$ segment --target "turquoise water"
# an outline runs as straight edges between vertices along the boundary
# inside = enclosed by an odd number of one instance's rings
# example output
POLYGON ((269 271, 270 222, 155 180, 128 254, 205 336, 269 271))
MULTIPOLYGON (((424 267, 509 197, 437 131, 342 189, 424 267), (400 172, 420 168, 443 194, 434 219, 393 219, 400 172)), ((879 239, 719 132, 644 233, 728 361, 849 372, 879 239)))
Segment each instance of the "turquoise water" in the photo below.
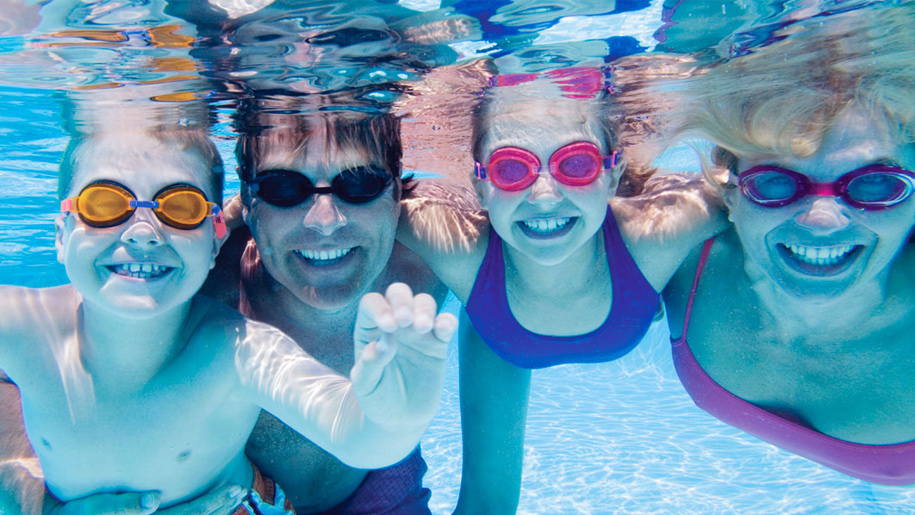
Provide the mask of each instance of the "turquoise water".
MULTIPOLYGON (((525 447, 524 478, 519 513, 542 514, 668 513, 725 514, 800 514, 805 513, 898 514, 915 512, 915 488, 879 486, 856 480, 782 451, 727 426, 696 408, 680 386, 671 364, 666 321, 659 322, 635 351, 619 361, 597 365, 568 365, 537 371, 533 377, 525 447)), ((0 93, 0 282, 40 288, 67 282, 54 254, 53 220, 56 215, 56 168, 66 143, 57 98, 59 88, 105 80, 150 80, 155 73, 142 66, 143 58, 181 56, 187 49, 153 47, 134 33, 131 46, 72 53, 57 61, 34 60, 33 35, 47 33, 67 6, 44 9, 45 24, 6 33, 0 46, 2 87, 0 93), (68 80, 66 71, 82 59, 86 72, 68 80)), ((653 35, 662 25, 662 2, 627 2, 632 11, 610 13, 598 3, 550 4, 558 14, 543 16, 544 4, 516 3, 528 7, 524 13, 502 18, 503 23, 490 22, 481 36, 452 43, 427 60, 429 68, 490 54, 520 72, 561 62, 593 62, 614 45, 627 51, 649 51, 660 43, 653 35), (602 51, 583 43, 603 41, 602 51)), ((457 500, 461 462, 456 349, 453 345, 443 404, 422 445, 430 469, 425 482, 433 491, 431 506, 434 513, 449 513, 457 500)), ((702 21, 690 16, 678 27, 704 26, 703 37, 670 37, 661 45, 666 49, 714 46, 726 34, 755 34, 742 28, 751 16, 771 16, 777 5, 760 3, 740 9, 747 2, 707 2, 724 17, 702 21)), ((422 109, 404 124, 416 139, 405 138, 408 165, 420 171, 436 171, 423 160, 423 152, 466 153, 455 135, 426 132, 422 109)), ((398 68, 363 68, 366 62, 349 56, 339 56, 329 69, 308 78, 309 83, 331 88, 345 84, 379 82, 398 68)), ((94 27, 153 25, 176 21, 159 2, 143 3, 144 16, 128 16, 130 4, 95 3, 94 27)), ((266 66, 270 53, 261 49, 240 59, 237 68, 268 84, 288 82, 296 75, 288 67, 281 74, 266 66)), ((234 166, 230 111, 216 93, 217 110, 215 136, 230 173, 234 166)), ((416 0, 395 7, 432 11, 441 4, 416 0)), ((669 167, 689 168, 695 166, 684 153, 667 159, 669 167)), ((483 19, 482 10, 457 2, 455 6, 483 19)), ((200 44, 195 50, 217 52, 218 46, 200 44)), ((237 183, 229 172, 228 194, 237 190, 237 183)), ((850 2, 823 2, 823 7, 848 6, 850 2)), ((415 62, 402 73, 420 75, 415 62)), ((204 39, 207 30, 200 25, 195 36, 204 39)), ((390 4, 378 4, 378 9, 394 9, 390 4)), ((436 119, 434 128, 450 120, 436 119)), ((457 311, 453 299, 446 309, 457 311)), ((730 42, 749 39, 732 36, 730 42)))

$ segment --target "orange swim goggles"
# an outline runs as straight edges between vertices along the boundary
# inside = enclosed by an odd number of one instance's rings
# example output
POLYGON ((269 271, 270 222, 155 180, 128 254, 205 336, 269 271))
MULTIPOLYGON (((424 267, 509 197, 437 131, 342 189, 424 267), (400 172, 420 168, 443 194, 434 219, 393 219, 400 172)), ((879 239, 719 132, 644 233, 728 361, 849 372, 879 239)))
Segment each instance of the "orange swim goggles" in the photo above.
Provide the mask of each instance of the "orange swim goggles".
POLYGON ((61 211, 66 213, 73 212, 78 213, 82 221, 91 227, 102 228, 117 226, 127 221, 138 208, 152 209, 157 218, 166 225, 183 230, 190 230, 199 227, 207 217, 212 217, 217 238, 222 238, 227 232, 226 225, 219 206, 208 201, 204 193, 196 187, 184 184, 179 184, 168 186, 159 191, 151 200, 139 200, 127 187, 112 181, 96 181, 85 187, 78 196, 68 198, 61 203, 61 211))

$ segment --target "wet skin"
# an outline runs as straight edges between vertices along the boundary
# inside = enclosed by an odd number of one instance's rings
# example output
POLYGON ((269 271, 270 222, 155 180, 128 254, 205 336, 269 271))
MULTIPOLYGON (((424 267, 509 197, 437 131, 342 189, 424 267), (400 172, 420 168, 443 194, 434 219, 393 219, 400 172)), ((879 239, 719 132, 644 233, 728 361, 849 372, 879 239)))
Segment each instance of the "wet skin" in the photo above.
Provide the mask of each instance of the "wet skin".
MULTIPOLYGON (((735 228, 716 239, 697 292, 688 337, 689 345, 703 369, 726 390, 750 402, 836 438, 862 443, 889 444, 915 439, 910 427, 915 417, 915 387, 909 377, 912 365, 911 340, 915 278, 911 272, 914 254, 907 240, 915 213, 915 199, 911 198, 885 211, 866 211, 849 207, 839 198, 809 196, 782 208, 764 208, 749 201, 735 188, 724 193, 735 228)), ((877 162, 892 162, 910 170, 915 164, 915 146, 897 143, 863 115, 852 111, 843 114, 817 153, 807 158, 760 156, 744 156, 738 163, 742 171, 758 164, 774 164, 799 171, 815 182, 830 182, 849 171, 877 162)), ((679 335, 698 260, 697 250, 678 272, 665 292, 672 335, 679 335)))

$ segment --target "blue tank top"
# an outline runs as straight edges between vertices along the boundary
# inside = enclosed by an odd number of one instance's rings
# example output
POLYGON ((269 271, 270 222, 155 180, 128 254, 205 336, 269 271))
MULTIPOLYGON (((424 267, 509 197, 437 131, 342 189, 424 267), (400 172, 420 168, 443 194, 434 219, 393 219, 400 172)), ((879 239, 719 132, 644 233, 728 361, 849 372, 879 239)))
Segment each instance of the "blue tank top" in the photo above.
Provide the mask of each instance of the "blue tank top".
POLYGON ((465 307, 466 313, 483 340, 498 356, 517 367, 531 369, 548 367, 560 364, 605 362, 620 358, 633 349, 644 336, 659 308, 659 295, 646 280, 625 246, 613 215, 609 207, 602 228, 613 294, 612 305, 607 318, 602 325, 590 333, 574 336, 553 336, 537 334, 522 327, 511 313, 506 292, 502 239, 491 230, 487 250, 465 307))

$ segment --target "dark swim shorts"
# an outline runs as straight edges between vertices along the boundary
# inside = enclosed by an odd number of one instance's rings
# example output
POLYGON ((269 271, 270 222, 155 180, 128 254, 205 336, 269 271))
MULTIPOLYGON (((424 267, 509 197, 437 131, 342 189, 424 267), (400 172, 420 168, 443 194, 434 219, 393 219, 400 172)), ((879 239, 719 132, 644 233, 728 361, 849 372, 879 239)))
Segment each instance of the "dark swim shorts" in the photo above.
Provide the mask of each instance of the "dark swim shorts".
POLYGON ((321 513, 320 515, 423 515, 431 513, 428 506, 432 491, 422 486, 423 477, 427 470, 427 466, 421 455, 420 449, 418 448, 401 462, 389 467, 368 472, 360 486, 342 503, 330 510, 321 513))

